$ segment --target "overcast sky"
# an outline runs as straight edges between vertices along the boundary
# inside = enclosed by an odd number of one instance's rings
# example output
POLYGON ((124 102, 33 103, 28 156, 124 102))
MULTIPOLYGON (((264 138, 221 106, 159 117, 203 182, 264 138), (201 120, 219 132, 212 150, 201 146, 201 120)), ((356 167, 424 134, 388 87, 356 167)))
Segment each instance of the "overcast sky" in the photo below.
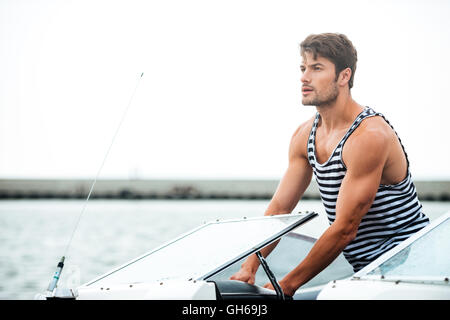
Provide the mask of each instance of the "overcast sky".
POLYGON ((352 94, 356 101, 383 113, 395 128, 404 144, 410 160, 413 179, 450 179, 449 117, 450 67, 450 1, 244 1, 136 1, 0 0, 0 178, 92 178, 99 168, 141 73, 145 72, 130 108, 100 176, 106 178, 280 178, 286 169, 289 140, 296 127, 316 113, 315 107, 301 105, 299 43, 310 33, 337 32, 347 34, 358 51, 358 62, 352 94))

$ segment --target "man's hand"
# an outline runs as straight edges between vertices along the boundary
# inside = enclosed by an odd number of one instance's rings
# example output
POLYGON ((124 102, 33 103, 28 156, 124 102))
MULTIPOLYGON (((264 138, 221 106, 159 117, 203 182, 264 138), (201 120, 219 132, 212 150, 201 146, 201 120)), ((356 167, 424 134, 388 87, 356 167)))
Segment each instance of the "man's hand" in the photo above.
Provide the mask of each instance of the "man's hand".
POLYGON ((241 267, 241 269, 236 273, 230 277, 230 280, 237 280, 245 282, 252 284, 255 284, 255 272, 251 271, 249 268, 241 267))
MULTIPOLYGON (((282 280, 278 282, 284 294, 292 297, 295 293, 296 290, 287 283, 283 282, 283 280, 282 280)), ((272 290, 275 290, 271 283, 268 283, 264 285, 264 289, 265 288, 272 290)))

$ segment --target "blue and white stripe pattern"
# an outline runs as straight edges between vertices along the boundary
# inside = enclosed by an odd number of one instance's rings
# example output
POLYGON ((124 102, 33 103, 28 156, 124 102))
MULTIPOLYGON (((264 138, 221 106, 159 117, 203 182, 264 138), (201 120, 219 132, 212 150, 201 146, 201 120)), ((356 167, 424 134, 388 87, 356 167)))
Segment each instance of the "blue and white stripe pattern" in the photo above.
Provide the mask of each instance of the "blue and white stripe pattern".
POLYGON ((428 224, 430 220, 422 213, 422 206, 417 196, 416 190, 411 177, 408 158, 400 139, 392 126, 384 116, 367 106, 358 116, 326 162, 321 164, 316 160, 315 143, 315 137, 320 116, 317 112, 308 141, 308 154, 309 162, 313 169, 328 219, 331 225, 335 219, 337 198, 342 181, 346 173, 346 168, 342 160, 342 151, 345 141, 364 119, 374 116, 380 116, 389 124, 396 134, 403 149, 407 162, 407 177, 402 181, 393 185, 384 185, 380 184, 373 202, 367 213, 363 218, 359 226, 356 238, 344 249, 343 254, 356 272, 428 224))

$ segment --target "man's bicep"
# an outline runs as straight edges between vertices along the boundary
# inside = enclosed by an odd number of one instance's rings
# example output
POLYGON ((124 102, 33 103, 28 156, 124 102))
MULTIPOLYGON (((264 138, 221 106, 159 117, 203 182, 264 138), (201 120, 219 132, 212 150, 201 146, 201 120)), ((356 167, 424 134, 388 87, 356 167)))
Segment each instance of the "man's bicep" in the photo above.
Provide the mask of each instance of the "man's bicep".
POLYGON ((339 192, 338 199, 336 205, 336 212, 338 213, 343 212, 354 213, 355 210, 361 208, 369 207, 373 201, 379 185, 379 179, 380 175, 375 171, 374 171, 363 174, 353 175, 349 172, 343 180, 339 192))
POLYGON ((354 219, 359 220, 364 216, 370 207, 374 199, 379 186, 387 154, 385 140, 383 139, 373 139, 370 141, 366 140, 358 141, 347 152, 347 171, 340 188, 338 198, 336 205, 336 219, 342 218, 353 221, 354 219))

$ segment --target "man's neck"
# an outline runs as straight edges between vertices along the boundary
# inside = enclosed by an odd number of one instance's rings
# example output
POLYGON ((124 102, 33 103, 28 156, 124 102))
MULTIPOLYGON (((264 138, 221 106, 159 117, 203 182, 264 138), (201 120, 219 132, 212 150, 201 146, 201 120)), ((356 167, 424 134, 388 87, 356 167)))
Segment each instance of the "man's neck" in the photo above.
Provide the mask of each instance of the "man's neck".
POLYGON ((356 117, 364 108, 357 103, 352 99, 351 95, 344 95, 340 94, 336 100, 336 101, 331 104, 322 106, 316 106, 316 108, 319 113, 321 118, 319 124, 325 132, 329 132, 337 129, 341 129, 348 128, 348 125, 353 122, 356 117))

